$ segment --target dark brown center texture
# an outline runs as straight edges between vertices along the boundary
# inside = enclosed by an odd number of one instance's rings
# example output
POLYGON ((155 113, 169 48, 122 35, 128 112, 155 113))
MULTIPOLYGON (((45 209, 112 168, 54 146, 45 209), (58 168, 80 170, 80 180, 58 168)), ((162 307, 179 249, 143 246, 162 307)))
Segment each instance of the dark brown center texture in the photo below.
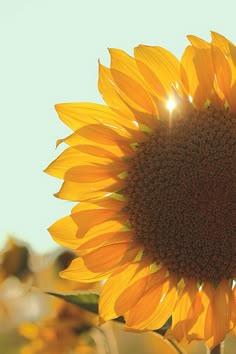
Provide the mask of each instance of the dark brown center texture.
POLYGON ((209 280, 214 282, 223 279, 231 279, 236 277, 236 115, 226 110, 219 111, 211 107, 203 111, 194 111, 175 121, 175 116, 170 129, 167 122, 160 122, 160 129, 156 132, 145 142, 139 144, 137 153, 132 162, 127 181, 128 210, 130 225, 134 228, 137 240, 142 243, 146 254, 150 254, 156 262, 161 262, 180 277, 192 278, 202 281, 209 280))

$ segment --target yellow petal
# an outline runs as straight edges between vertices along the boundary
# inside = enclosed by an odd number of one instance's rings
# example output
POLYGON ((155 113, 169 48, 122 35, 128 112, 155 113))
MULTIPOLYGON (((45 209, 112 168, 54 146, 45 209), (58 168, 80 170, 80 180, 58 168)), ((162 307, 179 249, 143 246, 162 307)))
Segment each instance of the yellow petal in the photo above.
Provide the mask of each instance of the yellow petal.
POLYGON ((109 106, 118 111, 116 112, 121 112, 122 117, 123 116, 129 120, 133 120, 135 119, 133 114, 132 111, 123 100, 120 95, 118 88, 114 85, 112 77, 110 70, 104 66, 100 64, 99 65, 99 76, 98 85, 99 91, 101 94, 104 100, 108 105, 109 106))
POLYGON ((106 196, 106 197, 80 203, 79 203, 73 207, 72 212, 72 214, 81 211, 98 209, 103 208, 111 209, 113 210, 120 211, 125 205, 126 207, 126 202, 120 201, 108 196, 106 196))
POLYGON ((151 128, 158 126, 157 114, 157 109, 154 103, 146 91, 133 80, 124 74, 120 73, 113 69, 109 69, 104 67, 105 66, 100 65, 99 87, 104 99, 110 107, 114 110, 118 112, 120 111, 120 115, 127 117, 132 120, 145 125, 151 128), (141 101, 137 103, 137 98, 130 89, 127 85, 132 85, 132 87, 136 89, 141 101), (142 99, 142 93, 144 96, 142 99))
POLYGON ((66 172, 64 176, 64 179, 69 181, 80 182, 91 182, 95 181, 95 182, 114 177, 118 175, 122 172, 124 171, 123 167, 120 163, 120 165, 114 164, 115 165, 97 166, 96 165, 92 166, 88 165, 80 166, 73 167, 66 172))
POLYGON ((206 316, 205 330, 205 334, 206 342, 209 348, 212 348, 223 341, 225 337, 230 330, 230 320, 232 301, 232 291, 228 280, 223 280, 217 287, 215 290, 214 296, 209 305, 206 316))
POLYGON ((192 45, 197 48, 200 49, 210 49, 210 43, 209 43, 202 39, 194 35, 188 35, 187 37, 192 45))
MULTIPOLYGON (((90 203, 86 203, 87 206, 89 206, 88 208, 84 208, 84 206, 82 206, 82 202, 80 206, 79 205, 74 207, 73 210, 74 211, 92 209, 100 207, 105 208, 111 209, 119 211, 127 205, 127 203, 123 201, 112 198, 112 197, 107 196, 104 198, 96 199, 90 203)), ((83 204, 85 204, 84 202, 83 204)))
POLYGON ((83 201, 91 199, 100 198, 105 197, 108 193, 112 193, 124 187, 124 181, 113 179, 115 178, 110 178, 101 181, 88 183, 82 182, 81 183, 66 181, 63 183, 61 188, 58 193, 55 194, 56 197, 67 200, 76 201, 83 201))
MULTIPOLYGON (((104 158, 108 158, 112 160, 118 160, 116 155, 110 150, 106 149, 103 147, 93 145, 85 144, 83 145, 81 144, 73 147, 77 149, 76 150, 80 151, 83 153, 99 157, 104 158)), ((120 155, 123 156, 125 155, 120 155)))
MULTIPOLYGON (((158 127, 158 123, 156 119, 157 113, 157 108, 154 102, 158 98, 167 96, 163 86, 159 80, 158 80, 153 71, 150 70, 149 67, 142 62, 138 60, 133 58, 123 51, 118 49, 109 49, 111 56, 111 69, 115 69, 117 73, 119 72, 124 74, 123 79, 119 76, 117 82, 114 75, 113 75, 115 71, 111 70, 112 77, 114 78, 116 83, 123 92, 127 92, 127 96, 131 98, 132 101, 139 105, 142 103, 145 97, 146 103, 142 107, 146 111, 150 111, 150 115, 148 117, 144 117, 136 112, 135 113, 135 117, 140 124, 144 124, 153 128, 158 127), (135 95, 133 92, 130 92, 131 85, 138 86, 134 88, 135 95), (137 89, 139 91, 140 97, 138 100, 137 93, 137 89), (119 84, 118 81, 122 81, 121 83, 123 90, 119 84), (131 83, 126 81, 130 79, 131 83), (152 97, 155 97, 155 100, 153 101, 152 97), (154 117, 151 115, 154 114, 154 117)), ((140 107, 135 107, 140 111, 140 107)))
POLYGON ((111 159, 103 157, 99 157, 91 155, 87 153, 83 153, 74 147, 70 147, 61 153, 45 170, 45 172, 59 178, 64 178, 69 171, 81 167, 88 166, 95 166, 103 168, 112 163, 118 166, 123 166, 121 170, 128 167, 119 161, 114 161, 111 159))
POLYGON ((117 232, 113 232, 102 234, 97 235, 99 236, 94 236, 93 238, 89 240, 85 239, 80 241, 80 244, 77 250, 80 254, 84 253, 85 250, 87 252, 86 253, 92 249, 94 249, 104 245, 118 243, 126 242, 130 242, 132 241, 134 237, 133 232, 129 231, 119 231, 117 232))
POLYGON ((87 268, 95 272, 103 272, 107 270, 112 269, 119 264, 127 250, 130 248, 131 242, 124 242, 122 243, 109 245, 98 248, 95 250, 83 256, 84 261, 87 268))
POLYGON ((117 299, 115 303, 115 308, 117 313, 124 314, 132 308, 142 297, 150 286, 151 283, 159 281, 163 278, 164 278, 166 271, 165 269, 162 269, 157 272, 150 274, 148 274, 148 277, 143 278, 131 284, 131 283, 126 287, 122 293, 117 299))
MULTIPOLYGON (((109 213, 112 214, 117 212, 115 211, 111 211, 106 214, 106 209, 104 215, 99 214, 97 221, 100 216, 100 222, 95 224, 91 223, 89 230, 83 222, 80 222, 82 214, 77 215, 77 213, 74 213, 59 220, 49 227, 48 231, 49 231, 53 239, 55 239, 57 242, 65 247, 73 248, 77 248, 85 242, 92 240, 99 235, 109 233, 113 233, 121 230, 121 229, 125 224, 126 220, 126 216, 117 216, 115 220, 110 220, 106 219, 109 213), (80 237, 87 231, 86 239, 80 237)), ((95 215, 97 214, 95 209, 95 215)))
POLYGON ((80 257, 73 260, 67 269, 61 272, 60 271, 60 276, 63 278, 81 282, 89 283, 94 281, 95 282, 103 279, 110 275, 113 270, 108 267, 106 271, 102 272, 94 272, 86 267, 84 260, 80 257))
POLYGON ((213 58, 215 66, 217 81, 219 81, 219 85, 221 89, 225 95, 229 105, 232 111, 236 113, 236 102, 235 98, 236 92, 236 48, 233 43, 223 36, 215 32, 212 32, 212 48, 213 58))
POLYGON ((182 75, 182 78, 184 86, 189 95, 193 98, 193 101, 197 108, 202 109, 208 98, 210 100, 213 93, 214 73, 214 69, 210 49, 201 49, 194 47, 188 46, 185 50, 181 60, 181 64, 184 69, 185 75, 182 75))
POLYGON ((106 145, 113 145, 118 144, 121 142, 126 142, 127 144, 131 142, 134 142, 133 138, 126 129, 121 130, 121 129, 118 130, 112 127, 105 126, 97 124, 88 124, 84 127, 80 128, 77 132, 78 135, 84 137, 92 142, 93 142, 106 145))
POLYGON ((124 242, 124 243, 105 246, 95 250, 84 256, 80 258, 75 258, 67 269, 59 274, 64 278, 85 282, 97 281, 105 278, 110 274, 119 266, 131 261, 135 258, 136 254, 132 249, 130 253, 128 250, 130 247, 130 242, 124 242))
POLYGON ((218 85, 224 94, 227 100, 230 100, 230 90, 232 75, 231 71, 230 66, 225 56, 221 50, 217 47, 213 45, 212 44, 211 52, 212 50, 212 55, 214 66, 215 73, 218 85))
POLYGON ((139 299, 144 291, 146 285, 148 280, 148 276, 150 273, 150 266, 144 261, 142 260, 137 262, 129 264, 117 269, 107 281, 103 287, 101 295, 99 302, 99 312, 102 319, 106 321, 124 314, 124 312, 130 309, 139 299), (130 297, 123 295, 128 289, 130 289, 130 297), (127 302, 118 299, 122 297, 122 294, 125 298, 127 302))
POLYGON ((194 324, 195 318, 191 318, 189 312, 195 297, 198 291, 197 284, 196 286, 196 281, 192 281, 190 280, 183 289, 181 293, 178 298, 175 309, 174 310, 172 316, 172 323, 171 332, 173 335, 177 340, 177 341, 181 341, 186 335, 188 331, 192 326, 194 324))
MULTIPOLYGON (((236 286, 235 284, 232 290, 232 299, 231 303, 230 318, 230 327, 235 327, 236 325, 236 286)), ((234 330, 235 332, 235 336, 236 334, 236 328, 234 330)))
POLYGON ((126 94, 121 96, 124 98, 128 97, 128 104, 133 106, 135 110, 149 113, 152 115, 157 115, 157 109, 155 104, 151 97, 148 93, 137 81, 125 74, 115 69, 111 69, 111 73, 115 83, 121 91, 121 95, 122 93, 126 94))
POLYGON ((208 283, 205 283, 202 289, 197 292, 189 313, 189 317, 193 319, 194 323, 194 324, 189 331, 187 338, 191 341, 192 340, 198 340, 200 339, 205 340, 205 329, 207 312, 210 305, 213 300, 215 290, 213 286, 210 282, 206 282, 208 283))
POLYGON ((78 237, 82 237, 84 235, 93 227, 111 219, 117 214, 117 210, 107 209, 95 209, 93 210, 83 210, 79 212, 71 214, 71 217, 74 222, 78 225, 78 229, 77 233, 78 237))
POLYGON ((127 221, 127 217, 122 216, 118 216, 113 220, 109 220, 94 226, 89 230, 85 236, 85 237, 79 239, 78 246, 78 247, 86 241, 91 241, 98 236, 104 234, 108 233, 112 233, 120 231, 122 231, 122 229, 126 223, 127 221))
POLYGON ((121 129, 125 126, 135 129, 133 122, 126 117, 118 115, 114 112, 107 106, 99 104, 93 103, 85 103, 82 102, 78 103, 70 103, 58 104, 54 106, 58 114, 62 121, 75 131, 89 124, 106 124, 115 126, 121 129))
POLYGON ((223 36, 217 33, 212 31, 211 33, 212 39, 212 45, 219 48, 219 49, 224 55, 226 57, 230 64, 233 76, 233 79, 235 79, 236 71, 235 73, 236 65, 236 46, 229 40, 223 36))
POLYGON ((119 161, 115 162, 111 159, 103 158, 96 157, 88 154, 84 154, 73 148, 68 148, 55 160, 45 169, 45 172, 55 177, 63 179, 67 181, 76 182, 96 182, 114 177, 127 169, 127 165, 119 161))
POLYGON ((154 92, 153 91, 147 83, 141 74, 139 70, 139 67, 137 61, 126 53, 120 49, 110 48, 109 50, 111 57, 111 68, 116 70, 128 76, 134 80, 147 91, 152 92, 154 92))
POLYGON ((167 93, 164 87, 161 82, 156 76, 154 72, 144 63, 136 59, 136 62, 139 70, 145 80, 148 84, 151 89, 151 94, 152 92, 153 96, 158 98, 158 99, 162 100, 167 97, 167 93))
POLYGON ((71 248, 73 249, 77 248, 79 244, 77 236, 77 233, 78 227, 72 218, 71 215, 70 215, 60 219, 52 225, 50 226, 48 230, 51 236, 56 242, 65 247, 71 248))
POLYGON ((166 90, 167 94, 173 94, 173 86, 176 86, 177 82, 181 87, 179 71, 180 73, 180 64, 177 58, 171 53, 165 49, 157 46, 147 46, 141 45, 134 49, 135 58, 146 64, 154 73, 166 90))
POLYGON ((129 311, 125 317, 126 321, 126 326, 129 328, 133 328, 139 330, 153 330, 162 327, 171 316, 176 303, 177 295, 176 279, 170 275, 169 277, 160 283, 158 283, 150 288, 142 297, 138 303, 129 311))
POLYGON ((195 56, 194 59, 194 64, 196 72, 199 82, 199 90, 203 90, 205 93, 205 100, 210 99, 212 94, 213 88, 214 76, 215 78, 214 68, 212 60, 211 50, 209 48, 205 49, 200 49, 196 50, 195 56))
MULTIPOLYGON (((101 140, 100 142, 88 139, 80 134, 80 129, 63 139, 59 139, 56 146, 61 145, 59 144, 64 143, 80 151, 97 156, 104 155, 100 157, 114 158, 128 156, 134 156, 134 152, 129 143, 135 141, 141 141, 144 139, 140 132, 135 132, 135 135, 132 135, 132 138, 124 139, 120 137, 115 141, 109 137, 105 140, 105 144, 101 140), (87 151, 87 146, 89 147, 87 151), (108 145, 108 146, 103 145, 108 145)), ((106 127, 105 130, 106 132, 106 127)))

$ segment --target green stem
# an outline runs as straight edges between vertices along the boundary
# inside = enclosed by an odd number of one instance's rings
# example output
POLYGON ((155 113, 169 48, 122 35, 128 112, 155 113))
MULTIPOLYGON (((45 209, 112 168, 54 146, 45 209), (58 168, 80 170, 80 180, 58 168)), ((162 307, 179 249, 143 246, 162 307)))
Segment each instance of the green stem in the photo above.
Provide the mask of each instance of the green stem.
POLYGON ((184 354, 177 344, 176 342, 171 339, 168 339, 168 340, 176 350, 178 354, 184 354))
POLYGON ((90 334, 96 345, 96 353, 99 354, 111 354, 108 342, 106 337, 103 331, 98 327, 94 327, 90 334))

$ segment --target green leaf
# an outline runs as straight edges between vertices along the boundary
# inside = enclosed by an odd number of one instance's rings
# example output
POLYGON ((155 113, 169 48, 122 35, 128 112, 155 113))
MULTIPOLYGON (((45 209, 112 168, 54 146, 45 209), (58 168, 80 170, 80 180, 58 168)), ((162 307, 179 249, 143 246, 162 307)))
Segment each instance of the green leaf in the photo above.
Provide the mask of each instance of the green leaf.
MULTIPOLYGON (((91 312, 95 314, 98 314, 98 307, 99 295, 97 294, 88 293, 70 294, 66 295, 50 292, 46 292, 47 294, 63 299, 63 300, 80 307, 91 312)), ((163 327, 159 329, 154 331, 155 332, 164 335, 167 329, 170 327, 171 323, 171 319, 169 319, 163 327)), ((121 315, 120 317, 114 319, 114 321, 125 323, 124 319, 121 315)))
POLYGON ((50 292, 45 292, 48 294, 62 299, 70 303, 80 307, 93 313, 98 314, 98 304, 99 296, 98 294, 86 293, 72 294, 66 295, 50 292))
MULTIPOLYGON (((90 293, 84 293, 65 295, 51 292, 47 292, 45 293, 62 299, 65 301, 80 307, 91 312, 95 314, 98 314, 98 307, 99 295, 90 293)), ((123 323, 125 323, 124 319, 121 316, 113 320, 123 323)))

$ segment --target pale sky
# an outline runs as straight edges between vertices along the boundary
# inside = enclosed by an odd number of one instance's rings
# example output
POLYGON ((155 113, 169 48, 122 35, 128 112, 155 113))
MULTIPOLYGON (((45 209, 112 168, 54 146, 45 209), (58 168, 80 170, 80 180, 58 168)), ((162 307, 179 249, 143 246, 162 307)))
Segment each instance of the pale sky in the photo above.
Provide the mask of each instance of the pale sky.
POLYGON ((102 102, 97 89, 97 75, 98 59, 108 66, 109 60, 107 48, 112 47, 123 49, 131 54, 133 47, 139 44, 160 45, 171 50, 179 59, 187 43, 186 34, 194 34, 210 41, 210 30, 218 31, 236 43, 235 11, 236 7, 235 0, 200 0, 192 2, 191 0, 168 1, 148 0, 0 0, 0 53, 1 131, 0 148, 1 160, 0 201, 1 205, 0 230, 0 246, 4 244, 8 233, 14 234, 17 238, 28 241, 36 251, 44 252, 54 249, 58 246, 50 237, 47 229, 53 222, 69 213, 73 204, 53 197, 61 185, 61 181, 44 174, 43 170, 59 153, 62 149, 55 149, 55 141, 69 134, 68 128, 60 122, 54 109, 54 103, 78 101, 102 102))

